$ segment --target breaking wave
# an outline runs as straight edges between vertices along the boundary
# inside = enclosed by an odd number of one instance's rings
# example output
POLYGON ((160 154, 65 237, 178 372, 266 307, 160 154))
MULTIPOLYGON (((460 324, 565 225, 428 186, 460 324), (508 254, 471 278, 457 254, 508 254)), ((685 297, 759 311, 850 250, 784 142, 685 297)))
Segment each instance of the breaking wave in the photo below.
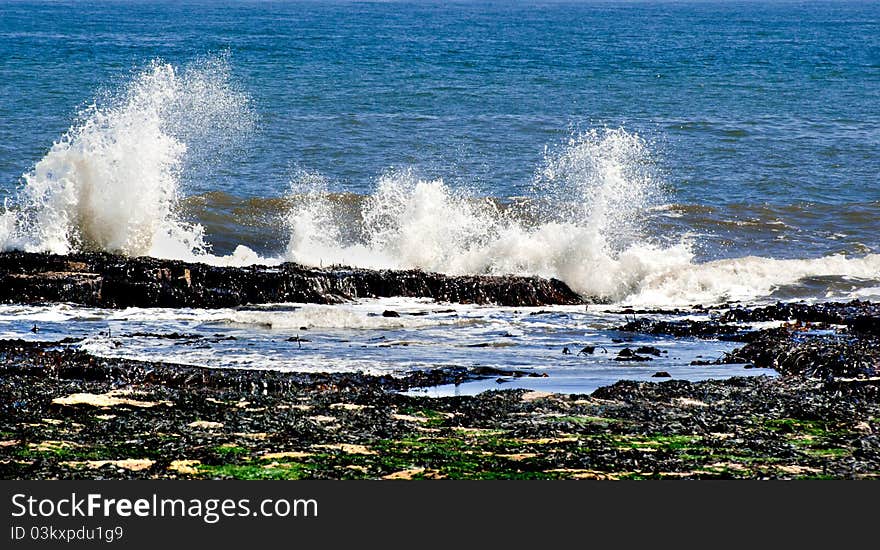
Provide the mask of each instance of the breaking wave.
POLYGON ((550 151, 536 176, 532 198, 508 209, 489 199, 475 199, 468 193, 450 188, 441 180, 423 180, 410 170, 390 172, 379 178, 375 192, 364 200, 359 217, 340 218, 334 202, 328 201, 327 182, 312 173, 299 176, 292 191, 300 199, 291 209, 289 220, 291 235, 285 258, 310 265, 344 264, 376 268, 418 268, 452 274, 518 274, 560 278, 584 295, 613 299, 631 294, 647 276, 660 270, 689 265, 692 255, 686 242, 666 246, 651 239, 644 231, 644 212, 663 196, 646 140, 622 129, 594 130, 575 136, 558 151, 550 151), (359 226, 352 232, 352 221, 359 226))
POLYGON ((181 70, 157 60, 131 80, 122 92, 84 109, 75 123, 23 179, 24 184, 15 200, 7 207, 0 223, 0 237, 3 248, 58 253, 98 250, 129 255, 188 258, 205 254, 207 247, 202 226, 181 220, 178 209, 181 175, 186 165, 207 156, 238 132, 245 132, 254 124, 247 97, 230 86, 229 67, 223 56, 205 59, 181 70))

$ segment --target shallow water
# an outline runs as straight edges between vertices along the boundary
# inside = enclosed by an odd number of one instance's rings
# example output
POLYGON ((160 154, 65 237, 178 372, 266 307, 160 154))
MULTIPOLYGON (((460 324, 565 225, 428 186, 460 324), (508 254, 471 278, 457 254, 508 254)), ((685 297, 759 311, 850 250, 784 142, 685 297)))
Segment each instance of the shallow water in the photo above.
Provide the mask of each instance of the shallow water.
POLYGON ((502 376, 458 386, 431 388, 431 394, 477 392, 482 390, 525 387, 547 391, 588 392, 621 379, 650 380, 656 371, 666 371, 676 379, 695 380, 764 373, 737 365, 691 366, 690 361, 715 359, 736 347, 732 343, 712 340, 676 339, 619 332, 615 329, 626 321, 623 315, 604 312, 602 307, 562 306, 547 308, 506 308, 439 304, 422 300, 381 299, 334 306, 289 304, 218 310, 182 309, 145 309, 105 310, 61 305, 42 307, 0 306, 0 337, 48 341, 69 337, 83 339, 74 346, 100 356, 162 361, 201 366, 323 372, 358 371, 373 374, 401 374, 414 369, 429 369, 447 366, 486 367, 521 371, 538 376, 502 376), (614 360, 620 350, 648 345, 663 351, 650 362, 629 363, 614 360), (596 346, 593 354, 578 353, 586 346, 596 346), (401 317, 384 317, 386 311, 395 311, 401 317))

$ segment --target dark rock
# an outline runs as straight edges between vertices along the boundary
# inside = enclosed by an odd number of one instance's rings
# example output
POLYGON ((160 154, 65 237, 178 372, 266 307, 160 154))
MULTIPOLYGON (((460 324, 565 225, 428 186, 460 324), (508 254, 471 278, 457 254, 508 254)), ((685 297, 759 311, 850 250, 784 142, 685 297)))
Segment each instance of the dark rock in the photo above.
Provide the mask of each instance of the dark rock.
POLYGON ((658 371, 653 374, 652 377, 657 378, 669 378, 672 376, 666 371, 658 371))
POLYGON ((382 317, 391 318, 399 318, 400 316, 401 315, 397 312, 392 310, 386 310, 382 312, 382 317))
POLYGON ((685 337, 714 338, 723 335, 728 336, 731 340, 743 337, 746 332, 743 328, 732 324, 726 324, 715 321, 678 320, 668 321, 658 321, 651 319, 638 319, 627 323, 618 329, 622 331, 658 335, 668 335, 678 337, 685 337))
POLYGON ((585 301, 560 280, 532 277, 498 276, 449 276, 417 270, 374 270, 338 267, 322 269, 287 263, 277 266, 220 267, 145 257, 131 258, 100 253, 81 253, 67 256, 18 252, 0 252, 0 303, 29 303, 66 302, 96 307, 233 307, 249 304, 293 302, 330 304, 361 298, 394 297, 422 297, 449 302, 528 306, 563 304, 581 304, 585 301))
POLYGON ((615 361, 625 361, 638 362, 642 362, 653 361, 650 357, 638 355, 634 355, 625 357, 621 357, 619 356, 614 358, 615 361))
POLYGON ((585 354, 583 355, 593 354, 595 351, 595 346, 584 346, 578 353, 578 355, 585 354))
POLYGON ((635 350, 635 353, 645 354, 657 356, 659 357, 661 354, 661 349, 651 346, 641 346, 635 350))
POLYGON ((753 322, 798 320, 803 323, 826 323, 852 325, 857 325, 868 332, 874 331, 880 326, 877 321, 880 317, 880 304, 864 301, 854 300, 846 303, 836 302, 814 304, 798 303, 778 303, 774 305, 760 308, 733 308, 721 315, 720 322, 753 322))
POLYGON ((868 378, 878 376, 880 368, 880 339, 872 335, 862 335, 858 337, 844 338, 835 334, 812 334, 801 332, 795 324, 782 327, 758 331, 748 344, 725 355, 719 362, 724 363, 750 363, 759 368, 772 368, 785 375, 797 375, 816 379, 853 378, 868 378))
POLYGON ((642 356, 635 353, 629 348, 624 348, 619 352, 617 356, 614 360, 617 361, 626 361, 639 362, 652 361, 651 357, 642 356))
POLYGON ((469 375, 474 378, 486 378, 494 376, 503 377, 533 377, 546 376, 546 373, 538 374, 531 372, 521 370, 505 369, 500 369, 493 367, 482 366, 471 368, 468 372, 469 375))

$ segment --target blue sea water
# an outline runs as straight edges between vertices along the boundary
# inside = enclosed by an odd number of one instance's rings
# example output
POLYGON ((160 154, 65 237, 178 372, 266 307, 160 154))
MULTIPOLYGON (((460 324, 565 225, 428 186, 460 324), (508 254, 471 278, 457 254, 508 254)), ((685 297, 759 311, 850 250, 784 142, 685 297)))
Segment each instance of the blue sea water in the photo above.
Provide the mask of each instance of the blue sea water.
MULTIPOLYGON (((240 262, 293 260, 318 265, 344 263, 378 267, 415 267, 458 273, 521 273, 560 277, 582 293, 616 302, 661 305, 804 298, 875 297, 880 290, 880 3, 864 1, 588 1, 582 2, 18 1, 0 0, 0 197, 8 201, 0 232, 3 247, 64 252, 86 249, 240 262)), ((320 326, 365 329, 359 311, 320 326)), ((569 340, 581 322, 602 326, 592 318, 545 329, 569 340)))
MULTIPOLYGON (((414 166, 424 178, 438 178, 488 196, 506 197, 527 194, 546 147, 554 147, 580 129, 621 126, 648 139, 672 203, 732 209, 717 217, 781 218, 806 233, 803 244, 733 243, 735 250, 797 257, 843 250, 856 241, 874 251, 878 235, 873 221, 880 198, 880 4, 865 1, 629 2, 515 2, 80 1, 26 2, 0 1, 0 192, 8 193, 69 127, 78 110, 104 91, 120 87, 154 58, 182 67, 200 57, 226 51, 236 84, 250 96, 259 125, 244 147, 212 170, 195 170, 186 178, 185 195, 220 191, 239 197, 282 197, 296 168, 319 172, 331 180, 335 190, 369 194, 377 177, 392 166, 414 166), (821 237, 858 229, 849 242, 827 244, 821 237)), ((702 251, 708 258, 731 253, 714 249, 702 251)))

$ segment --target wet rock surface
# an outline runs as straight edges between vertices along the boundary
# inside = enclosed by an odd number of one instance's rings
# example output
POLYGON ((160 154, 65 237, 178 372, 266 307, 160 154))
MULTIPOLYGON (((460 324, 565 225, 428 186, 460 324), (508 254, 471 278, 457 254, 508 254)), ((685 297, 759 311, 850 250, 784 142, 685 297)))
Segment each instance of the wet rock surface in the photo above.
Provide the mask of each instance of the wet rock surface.
POLYGON ((797 375, 831 381, 842 378, 870 378, 880 376, 880 340, 875 336, 856 333, 830 333, 812 334, 801 324, 796 323, 782 327, 757 332, 748 344, 729 353, 718 362, 727 363, 751 363, 757 367, 772 368, 783 374, 797 375))
POLYGON ((77 254, 66 256, 3 251, 0 255, 0 303, 29 303, 66 302, 99 307, 231 307, 249 304, 296 302, 330 304, 358 298, 394 297, 424 297, 446 302, 530 306, 583 303, 583 299, 560 280, 532 277, 494 276, 448 276, 416 270, 373 270, 339 267, 319 269, 288 263, 277 266, 221 267, 144 257, 130 258, 99 253, 77 254))
POLYGON ((855 300, 850 302, 834 302, 813 304, 803 303, 780 303, 766 307, 748 308, 739 307, 728 310, 721 315, 719 320, 724 323, 737 322, 783 321, 796 320, 805 323, 826 323, 856 326, 867 332, 876 331, 880 317, 880 304, 864 301, 855 300))
MULTIPOLYGON (((698 308, 704 319, 674 318, 694 312, 625 310, 624 332, 739 341, 744 345, 713 362, 736 363, 777 370, 779 377, 744 377, 694 383, 664 379, 669 373, 652 369, 657 382, 619 382, 588 395, 562 395, 520 390, 488 391, 476 396, 433 398, 401 394, 399 390, 484 379, 503 382, 535 373, 490 367, 437 369, 416 372, 404 377, 217 369, 96 357, 77 349, 74 338, 51 343, 0 340, 0 478, 231 478, 248 479, 355 478, 388 479, 441 478, 874 478, 880 473, 880 304, 858 302, 821 304, 790 303, 757 308, 698 308)), ((69 302, 99 307, 226 307, 284 301, 333 303, 361 297, 418 296, 442 301, 526 305, 583 303, 560 281, 510 277, 451 277, 415 271, 375 271, 339 268, 311 269, 289 263, 275 267, 222 268, 144 258, 127 259, 101 254, 68 256, 0 253, 0 300, 9 303, 69 302)), ((648 368, 665 350, 635 343, 609 358, 648 368)), ((592 356, 598 347, 581 345, 562 349, 565 355, 592 356)), ((141 338, 194 339, 196 334, 139 334, 141 338)), ((634 334, 614 342, 636 341, 634 334)))
POLYGON ((715 338, 723 336, 727 339, 735 340, 739 338, 744 338, 746 333, 740 326, 714 320, 700 321, 687 319, 681 320, 656 320, 649 317, 629 321, 618 329, 625 332, 634 332, 655 335, 665 335, 681 337, 715 338))

